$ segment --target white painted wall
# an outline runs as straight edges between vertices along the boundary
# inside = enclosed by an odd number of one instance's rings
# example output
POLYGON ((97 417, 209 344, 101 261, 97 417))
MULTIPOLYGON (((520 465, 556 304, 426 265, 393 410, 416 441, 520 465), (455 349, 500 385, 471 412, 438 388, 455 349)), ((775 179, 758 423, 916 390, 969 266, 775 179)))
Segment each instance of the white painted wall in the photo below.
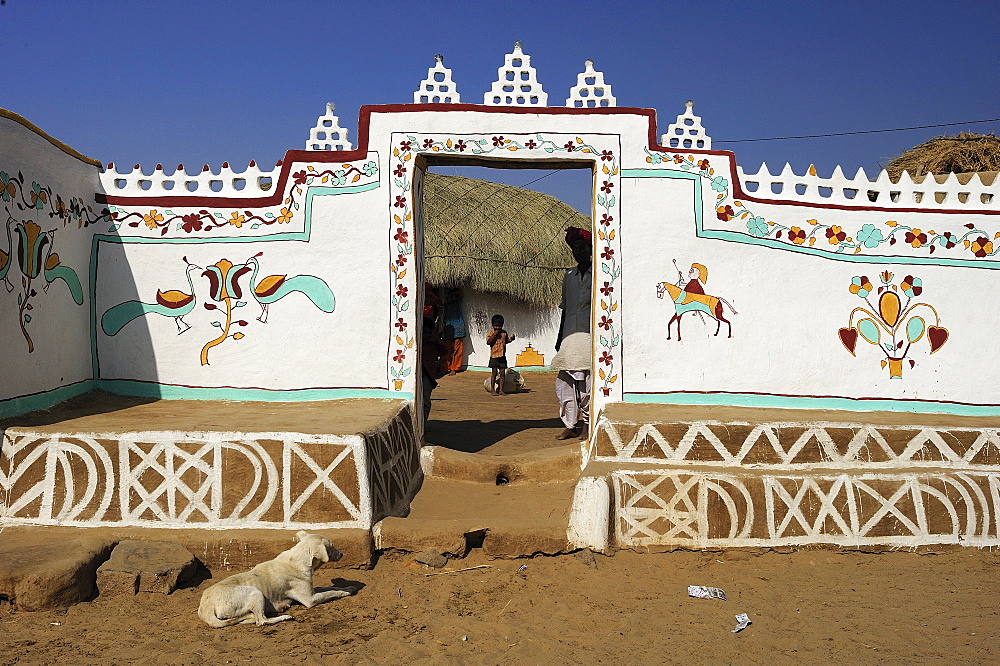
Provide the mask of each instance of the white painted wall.
MULTIPOLYGON (((280 241, 203 243, 99 245, 98 315, 126 300, 154 301, 157 289, 188 289, 182 256, 204 268, 225 258, 238 265, 261 251, 259 280, 268 275, 312 275, 325 281, 336 298, 336 310, 330 314, 317 309, 302 293, 293 293, 270 305, 266 324, 257 320, 262 309, 246 291, 244 297, 245 306, 234 311, 234 316, 248 323, 231 329, 246 335, 240 340, 229 339, 209 351, 209 365, 201 364, 201 348, 220 333, 211 321, 222 321, 221 310, 206 311, 203 304, 224 305, 211 300, 208 279, 197 269, 192 272, 198 304, 184 319, 192 328, 179 335, 173 318, 151 314, 131 322, 113 337, 98 329, 101 379, 126 379, 193 387, 221 387, 279 389, 384 388, 385 336, 389 324, 387 308, 374 305, 384 301, 387 288, 387 247, 383 229, 373 217, 385 193, 377 189, 355 194, 333 194, 313 197, 310 242, 280 241), (139 286, 137 295, 123 277, 130 272, 139 286)), ((249 278, 241 282, 247 290, 249 278)))
MULTIPOLYGON (((134 385, 215 388, 233 392, 222 396, 289 399, 293 388, 306 400, 361 388, 409 398, 415 390, 420 276, 414 219, 414 164, 421 159, 532 161, 589 160, 595 167, 595 413, 612 400, 745 403, 747 394, 783 400, 807 397, 872 398, 930 411, 1000 404, 1000 382, 990 371, 988 342, 999 321, 988 296, 999 287, 994 257, 975 257, 968 247, 914 247, 899 234, 897 244, 836 250, 820 229, 813 245, 790 243, 786 231, 793 226, 837 225, 853 240, 866 223, 887 234, 900 225, 935 232, 979 229, 991 243, 1000 226, 1000 185, 967 184, 973 205, 948 210, 927 194, 922 202, 879 207, 843 196, 823 197, 816 182, 803 194, 744 196, 737 187, 741 175, 728 152, 670 152, 649 144, 651 118, 645 112, 620 109, 579 113, 556 109, 534 109, 529 113, 463 105, 444 112, 413 106, 371 107, 367 133, 356 152, 290 152, 272 190, 238 191, 228 185, 209 200, 190 195, 145 197, 134 173, 113 203, 128 242, 98 244, 96 316, 125 301, 153 302, 157 290, 187 289, 182 256, 204 268, 225 257, 236 264, 261 251, 261 275, 313 275, 325 281, 336 295, 336 312, 324 314, 295 292, 272 306, 268 323, 254 321, 261 311, 251 299, 236 314, 249 325, 231 330, 245 335, 213 347, 207 367, 198 359, 202 346, 216 334, 206 278, 193 273, 198 304, 186 319, 192 328, 179 336, 173 319, 149 313, 110 337, 97 327, 98 381, 134 380, 134 385), (933 357, 923 341, 912 348, 901 379, 890 379, 877 349, 859 340, 855 357, 845 350, 837 333, 860 300, 847 290, 853 276, 866 274, 876 287, 882 270, 923 279, 921 300, 934 305, 951 337, 933 357), (694 261, 709 267, 708 293, 726 298, 740 313, 724 312, 733 323, 733 338, 714 337, 715 322, 684 315, 683 342, 664 339, 674 304, 655 295, 658 281, 678 281, 673 259, 686 271, 694 261), (181 231, 181 217, 201 210, 218 226, 211 234, 181 231), (262 216, 283 224, 227 225, 233 215, 262 216), (174 219, 168 229, 146 221, 153 212, 174 219), (732 206, 733 219, 719 220, 716 205, 732 206), (746 223, 758 216, 765 232, 751 233, 746 223), (265 389, 276 393, 241 394, 242 389, 265 389)), ((74 306, 58 283, 32 314, 38 351, 26 354, 11 309, 15 296, 0 290, 4 305, 0 333, 14 352, 0 399, 21 396, 90 378, 89 304, 74 306)), ((0 169, 24 171, 28 180, 64 183, 68 192, 90 194, 101 189, 95 169, 63 154, 23 127, 6 121, 0 127, 0 169)), ((486 366, 488 316, 500 311, 518 339, 507 356, 512 363, 527 341, 551 361, 559 311, 539 313, 467 294, 468 364, 486 366)), ((56 250, 86 283, 91 232, 67 227, 56 232, 56 250)), ((877 403, 857 401, 846 405, 864 410, 877 403)))
POLYGON ((15 187, 14 198, 0 198, 0 250, 8 254, 11 264, 7 275, 12 291, 0 280, 0 338, 3 342, 4 359, 0 367, 0 416, 7 413, 14 398, 36 395, 89 380, 92 376, 90 355, 88 275, 91 236, 107 230, 107 222, 80 229, 77 218, 67 219, 49 215, 55 209, 52 204, 60 199, 68 208, 71 198, 77 197, 93 207, 95 212, 86 214, 91 218, 98 217, 101 207, 93 197, 100 189, 97 167, 68 154, 34 131, 10 118, 0 116, 0 170, 14 179, 20 171, 24 181, 23 194, 29 204, 22 210, 15 204, 22 201, 22 188, 15 187), (41 272, 30 284, 37 294, 29 298, 30 310, 20 311, 18 297, 23 295, 21 270, 17 259, 15 226, 25 223, 37 223, 43 232, 55 232, 50 250, 59 256, 60 264, 74 270, 80 282, 84 303, 77 304, 63 280, 53 281, 46 293, 44 276, 41 272), (30 208, 33 182, 60 197, 38 208, 30 208), (25 326, 34 346, 31 352, 19 325, 20 314, 28 314, 32 318, 25 326), (8 242, 8 227, 13 237, 13 248, 8 242))
MULTIPOLYGON (((622 291, 627 356, 623 376, 625 392, 651 395, 679 392, 704 395, 724 392, 792 396, 899 399, 940 402, 942 412, 951 409, 948 403, 1000 404, 1000 382, 988 364, 976 361, 997 328, 997 314, 982 298, 1000 288, 995 262, 987 257, 978 268, 901 263, 916 257, 958 261, 975 259, 961 244, 948 253, 940 244, 935 255, 905 243, 903 233, 895 246, 878 248, 873 252, 898 253, 900 257, 877 257, 866 247, 858 254, 811 256, 788 247, 774 248, 748 244, 755 239, 742 232, 741 242, 696 237, 695 181, 664 178, 625 178, 623 184, 622 251, 629 258, 622 291), (847 327, 852 308, 869 305, 848 290, 853 276, 866 275, 877 290, 880 271, 892 271, 897 287, 906 274, 920 277, 924 293, 912 300, 932 304, 951 337, 933 356, 925 339, 917 342, 908 353, 901 378, 891 379, 878 348, 859 340, 853 357, 838 339, 838 328, 847 327), (683 341, 677 342, 676 324, 668 341, 665 328, 675 309, 669 297, 657 299, 656 282, 678 282, 674 258, 685 273, 695 261, 710 269, 706 293, 725 297, 740 313, 734 316, 727 307, 724 315, 733 322, 733 338, 727 338, 726 324, 715 338, 716 321, 689 313, 682 318, 683 341), (858 263, 857 257, 874 259, 872 263, 858 263)), ((782 206, 754 205, 757 214, 782 226, 803 225, 808 218, 838 225, 852 238, 864 224, 884 224, 888 219, 924 230, 964 229, 965 222, 987 230, 990 239, 998 226, 996 216, 782 206)), ((715 190, 705 188, 705 227, 726 228, 714 215, 715 190)), ((822 232, 813 247, 836 249, 822 232)), ((746 233, 745 219, 730 220, 727 227, 746 233)), ((925 308, 920 314, 932 324, 934 316, 925 308)), ((877 291, 868 299, 877 307, 877 291)), ((691 396, 668 399, 699 400, 691 396)))
POLYGON ((504 301, 493 295, 473 292, 463 297, 463 309, 469 334, 464 344, 467 365, 483 368, 489 365, 490 347, 486 343, 486 337, 492 329, 491 321, 493 314, 501 314, 505 318, 504 328, 517 337, 508 347, 507 358, 510 367, 516 367, 516 357, 529 345, 544 358, 544 365, 548 365, 555 353, 555 344, 560 318, 560 308, 538 309, 504 301))

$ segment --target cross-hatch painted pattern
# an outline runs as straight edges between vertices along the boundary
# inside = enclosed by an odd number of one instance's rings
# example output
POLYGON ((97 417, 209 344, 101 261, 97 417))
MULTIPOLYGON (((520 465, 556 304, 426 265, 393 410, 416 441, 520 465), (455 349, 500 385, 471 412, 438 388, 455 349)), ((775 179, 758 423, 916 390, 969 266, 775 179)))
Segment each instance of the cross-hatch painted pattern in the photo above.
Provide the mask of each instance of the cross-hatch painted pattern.
POLYGON ((398 512, 409 501, 420 474, 417 446, 410 430, 397 423, 365 436, 305 435, 290 433, 238 433, 152 432, 118 434, 44 434, 8 429, 4 434, 0 470, 0 524, 117 525, 156 527, 366 527, 390 512, 398 512))
POLYGON ((1000 430, 989 428, 948 428, 802 423, 734 424, 705 421, 686 424, 625 424, 601 421, 592 450, 595 459, 628 467, 611 473, 615 506, 615 539, 625 546, 766 546, 817 544, 911 546, 950 543, 983 547, 1000 545, 1000 430))

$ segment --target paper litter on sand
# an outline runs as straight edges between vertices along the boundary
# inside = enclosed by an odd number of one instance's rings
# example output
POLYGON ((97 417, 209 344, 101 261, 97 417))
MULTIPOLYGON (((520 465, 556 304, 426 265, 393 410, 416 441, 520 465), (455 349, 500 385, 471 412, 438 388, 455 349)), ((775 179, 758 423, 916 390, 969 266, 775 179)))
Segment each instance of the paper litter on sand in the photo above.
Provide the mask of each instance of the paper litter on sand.
POLYGON ((725 592, 721 589, 713 587, 701 586, 691 585, 693 586, 688 586, 688 595, 695 598, 728 600, 727 599, 725 592))
POLYGON ((730 632, 735 633, 740 632, 747 627, 753 623, 749 618, 747 613, 742 613, 735 616, 738 623, 736 627, 730 632))

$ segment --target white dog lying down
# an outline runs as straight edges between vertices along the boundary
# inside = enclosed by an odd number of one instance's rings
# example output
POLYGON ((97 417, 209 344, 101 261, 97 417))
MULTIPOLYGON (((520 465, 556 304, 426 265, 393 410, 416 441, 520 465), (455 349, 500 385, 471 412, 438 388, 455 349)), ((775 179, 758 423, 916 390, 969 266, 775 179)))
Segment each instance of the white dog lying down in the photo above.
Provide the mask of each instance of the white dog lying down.
POLYGON ((271 560, 257 565, 248 572, 233 575, 211 586, 203 593, 198 612, 199 617, 211 627, 219 628, 243 622, 254 622, 258 625, 272 624, 293 618, 289 615, 266 618, 265 611, 282 613, 295 601, 309 608, 327 601, 351 595, 358 590, 353 587, 335 588, 327 591, 315 592, 312 580, 314 571, 327 562, 340 560, 342 555, 332 544, 330 540, 320 535, 299 531, 296 536, 299 543, 271 560))

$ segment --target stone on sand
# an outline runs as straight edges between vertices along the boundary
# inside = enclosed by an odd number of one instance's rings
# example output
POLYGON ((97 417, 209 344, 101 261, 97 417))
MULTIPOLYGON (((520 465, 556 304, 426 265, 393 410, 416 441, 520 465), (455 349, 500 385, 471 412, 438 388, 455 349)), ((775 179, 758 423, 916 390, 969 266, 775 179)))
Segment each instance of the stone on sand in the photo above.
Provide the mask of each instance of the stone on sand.
POLYGON ((589 567, 596 569, 597 565, 594 555, 590 548, 584 548, 576 553, 574 556, 577 560, 589 567))
POLYGON ((414 560, 422 564, 424 564, 433 568, 443 568, 448 562, 447 558, 436 550, 428 550, 414 556, 414 560))
POLYGON ((127 540, 119 543, 112 552, 110 559, 97 569, 97 587, 101 596, 132 595, 142 592, 170 593, 194 574, 199 563, 190 551, 179 543, 154 541, 127 540))
POLYGON ((96 569, 107 559, 114 545, 114 540, 88 537, 54 540, 45 538, 45 527, 22 534, 20 539, 0 539, 0 593, 20 610, 33 611, 70 606, 90 598, 94 591, 96 569))

